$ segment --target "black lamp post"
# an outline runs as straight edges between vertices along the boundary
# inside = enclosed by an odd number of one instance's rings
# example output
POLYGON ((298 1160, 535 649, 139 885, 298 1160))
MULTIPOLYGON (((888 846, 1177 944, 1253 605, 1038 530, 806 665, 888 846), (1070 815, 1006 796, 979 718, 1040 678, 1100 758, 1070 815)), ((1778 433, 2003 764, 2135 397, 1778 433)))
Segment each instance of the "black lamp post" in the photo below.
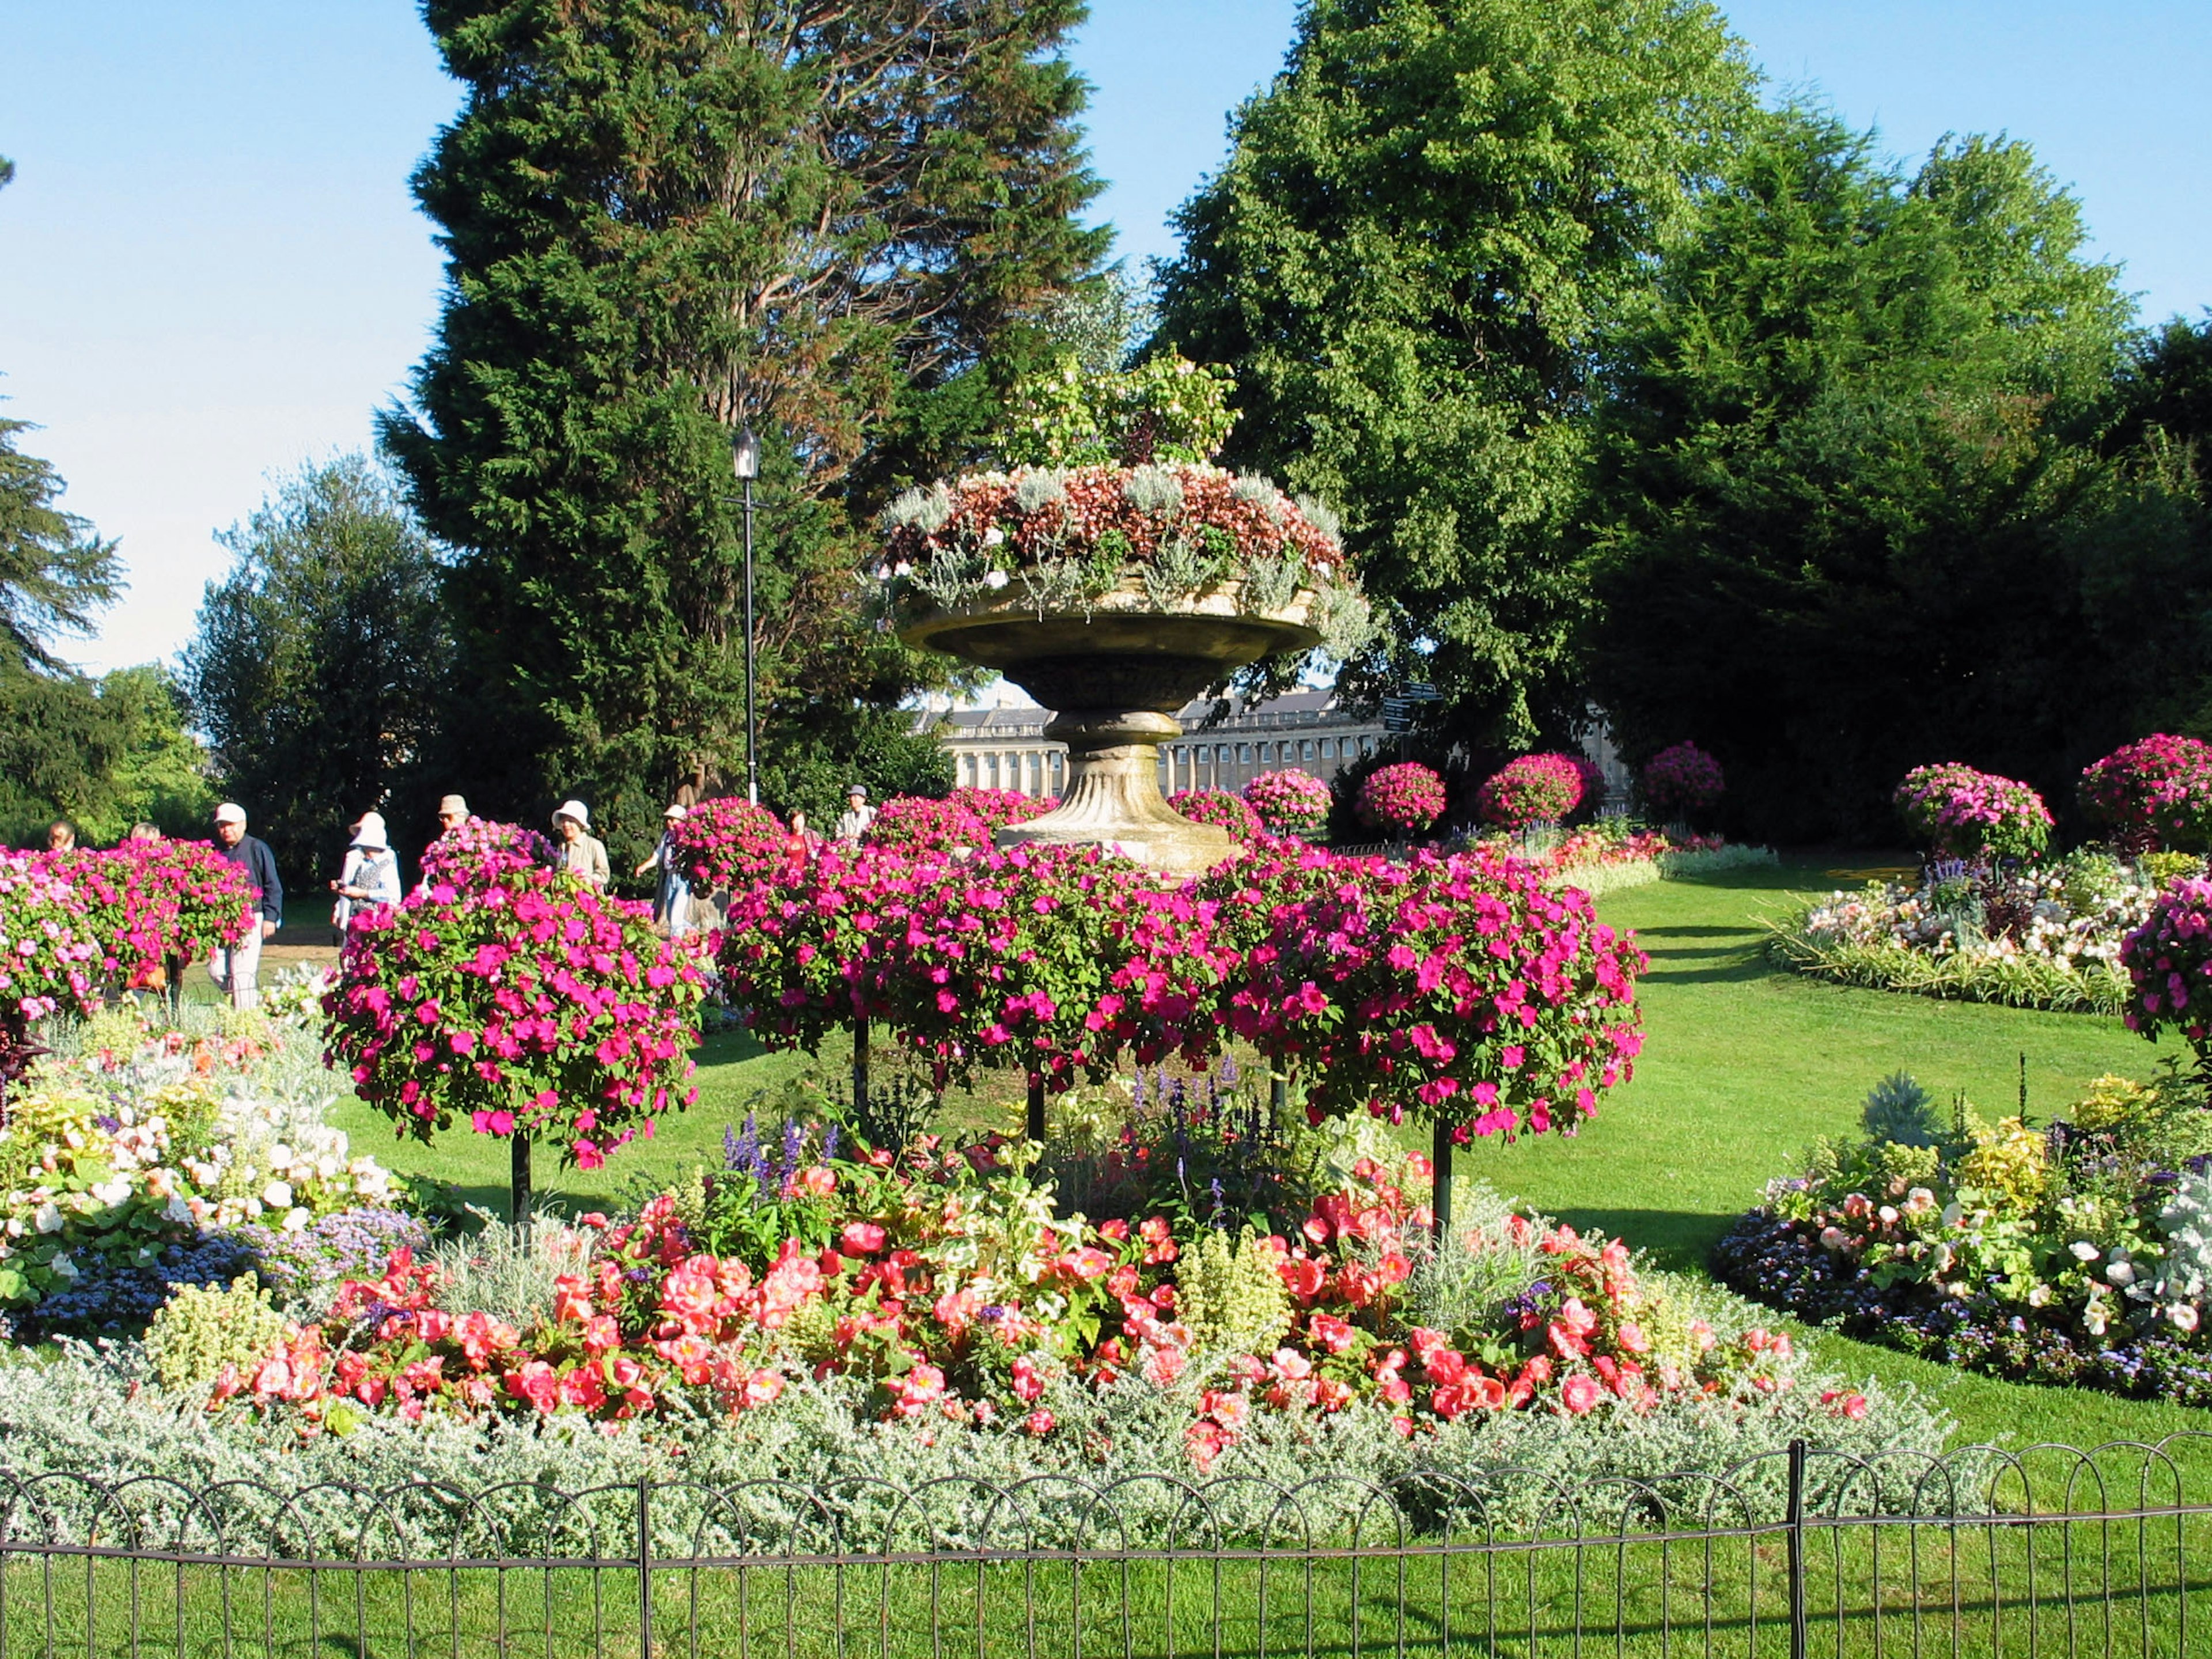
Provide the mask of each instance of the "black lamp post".
POLYGON ((732 436, 732 454, 734 474, 743 485, 744 629, 744 690, 746 732, 746 770, 749 803, 758 805, 757 752, 755 666, 755 602, 753 545, 753 483, 759 474, 760 442, 748 422, 732 436))

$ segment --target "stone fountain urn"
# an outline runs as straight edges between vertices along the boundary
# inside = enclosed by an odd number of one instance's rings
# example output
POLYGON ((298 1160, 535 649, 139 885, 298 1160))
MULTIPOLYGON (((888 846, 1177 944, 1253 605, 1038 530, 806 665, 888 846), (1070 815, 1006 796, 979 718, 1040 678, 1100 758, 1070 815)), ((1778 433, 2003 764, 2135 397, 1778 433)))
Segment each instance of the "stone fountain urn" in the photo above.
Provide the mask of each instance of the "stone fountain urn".
POLYGON ((998 843, 1093 843, 1108 847, 1148 867, 1180 875, 1202 872, 1231 855, 1237 845, 1226 830, 1186 817, 1169 805, 1159 788, 1158 745, 1182 736, 1177 711, 1237 669, 1277 653, 1310 651, 1322 637, 1310 621, 1316 594, 1304 588, 1275 610, 1255 611, 1237 582, 1209 592, 1186 609, 1158 610, 1133 577, 1099 597, 1085 611, 1040 611, 1027 594, 930 611, 900 629, 905 641, 996 670, 1055 714, 1044 735, 1068 745, 1066 780, 1060 807, 1047 815, 999 830, 998 843))
POLYGON ((1237 669, 1279 653, 1305 653, 1322 642, 1330 611, 1364 606, 1351 586, 1331 530, 1316 525, 1266 483, 1193 465, 1039 470, 969 477, 902 499, 890 513, 895 623, 903 641, 999 672, 1055 714, 1044 735, 1067 744, 1068 768, 1060 806, 1045 816, 999 830, 998 843, 1100 844, 1164 873, 1195 874, 1232 855, 1237 844, 1225 830, 1188 819, 1169 806, 1158 787, 1158 744, 1182 735, 1176 712, 1237 669))

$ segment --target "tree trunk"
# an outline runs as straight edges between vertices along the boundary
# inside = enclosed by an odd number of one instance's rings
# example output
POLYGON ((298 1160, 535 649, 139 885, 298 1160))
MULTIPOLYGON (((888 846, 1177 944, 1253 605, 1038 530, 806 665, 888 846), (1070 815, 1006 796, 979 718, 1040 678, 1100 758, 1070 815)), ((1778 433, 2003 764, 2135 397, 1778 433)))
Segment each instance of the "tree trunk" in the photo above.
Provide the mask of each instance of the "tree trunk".
POLYGON ((533 1199, 530 1138, 519 1127, 510 1134, 511 1176, 510 1218, 512 1224, 522 1229, 526 1247, 533 1199))
POLYGON ((1029 1079, 1026 1117, 1026 1137, 1031 1142, 1042 1145, 1046 1137, 1046 1093, 1042 1075, 1033 1075, 1029 1079))
POLYGON ((1454 1141, 1449 1124, 1439 1121, 1433 1129, 1431 1155, 1434 1192, 1432 1205, 1434 1214, 1434 1237, 1439 1246, 1450 1231, 1454 1141))

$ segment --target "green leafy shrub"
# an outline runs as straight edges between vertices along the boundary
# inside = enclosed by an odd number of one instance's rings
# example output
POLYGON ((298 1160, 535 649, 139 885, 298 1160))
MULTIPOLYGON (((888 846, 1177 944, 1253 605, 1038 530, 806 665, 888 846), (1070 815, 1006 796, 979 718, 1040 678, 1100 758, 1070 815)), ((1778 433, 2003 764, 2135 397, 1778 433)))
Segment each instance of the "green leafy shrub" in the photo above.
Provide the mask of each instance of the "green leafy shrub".
POLYGON ((228 1368, 246 1369, 281 1346, 287 1332, 287 1322, 273 1307, 270 1292, 243 1277, 226 1287, 181 1287, 155 1315, 145 1334, 148 1368, 163 1388, 176 1394, 204 1393, 228 1368))

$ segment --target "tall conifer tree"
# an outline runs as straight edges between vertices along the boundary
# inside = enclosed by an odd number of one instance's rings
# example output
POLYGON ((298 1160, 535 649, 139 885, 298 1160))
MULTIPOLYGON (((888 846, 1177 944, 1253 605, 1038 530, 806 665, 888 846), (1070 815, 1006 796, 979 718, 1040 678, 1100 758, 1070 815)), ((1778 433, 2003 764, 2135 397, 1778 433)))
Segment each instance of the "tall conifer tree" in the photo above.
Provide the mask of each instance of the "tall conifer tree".
POLYGON ((750 422, 769 449, 759 492, 763 694, 821 743, 824 714, 895 698, 913 682, 914 662, 860 626, 852 567, 866 519, 891 481, 955 460, 991 418, 994 361, 1018 346, 1030 313, 1094 266, 1103 240, 1073 219, 1096 190, 1077 143, 1084 87, 1055 50, 1084 11, 1079 0, 425 0, 424 15, 466 100, 414 181, 449 253, 449 286, 436 342, 415 377, 418 415, 387 414, 383 432, 429 528, 458 551, 449 586, 465 693, 453 773, 501 811, 536 810, 551 795, 580 792, 630 840, 657 828, 662 792, 696 769, 735 771, 742 747, 738 530, 727 447, 733 428, 750 422))

